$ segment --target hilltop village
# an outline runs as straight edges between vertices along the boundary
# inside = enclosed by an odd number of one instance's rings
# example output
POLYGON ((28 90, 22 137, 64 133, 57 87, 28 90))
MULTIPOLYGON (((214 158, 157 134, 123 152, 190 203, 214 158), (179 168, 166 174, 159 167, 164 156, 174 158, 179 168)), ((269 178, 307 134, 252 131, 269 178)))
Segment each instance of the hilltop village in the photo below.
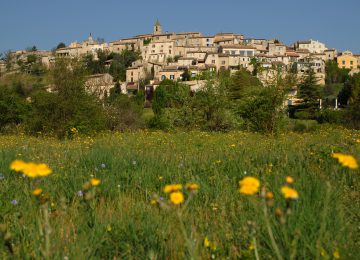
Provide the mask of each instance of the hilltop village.
MULTIPOLYGON (((338 67, 349 69, 351 74, 359 72, 360 56, 347 51, 340 53, 334 48, 328 48, 324 43, 314 40, 298 41, 289 46, 276 39, 267 39, 247 38, 243 34, 229 33, 221 33, 211 36, 206 36, 199 32, 164 32, 161 23, 157 20, 153 27, 153 33, 140 35, 107 43, 103 41, 96 40, 90 35, 83 43, 75 42, 52 51, 40 51, 36 50, 18 51, 12 53, 14 66, 15 67, 30 54, 35 55, 45 66, 50 67, 57 57, 79 57, 92 54, 94 60, 98 59, 99 52, 120 54, 125 50, 137 52, 139 58, 126 68, 126 76, 124 81, 119 82, 123 93, 129 93, 141 87, 153 91, 160 82, 166 79, 183 81, 195 91, 205 83, 202 76, 206 71, 217 72, 221 70, 229 70, 233 73, 243 67, 253 73, 255 66, 260 69, 256 76, 264 83, 273 75, 270 69, 275 67, 280 68, 285 73, 290 70, 296 71, 300 78, 308 69, 312 69, 315 73, 320 85, 325 85, 325 63, 330 60, 337 61, 338 67), (147 80, 145 87, 140 85, 147 80), (184 76, 186 72, 186 82, 184 76)), ((116 80, 108 73, 91 75, 87 83, 90 90, 98 93, 101 98, 114 87, 116 80)), ((5 61, 0 62, 0 71, 5 71, 6 67, 5 61)), ((110 67, 112 60, 106 60, 105 66, 110 67)))

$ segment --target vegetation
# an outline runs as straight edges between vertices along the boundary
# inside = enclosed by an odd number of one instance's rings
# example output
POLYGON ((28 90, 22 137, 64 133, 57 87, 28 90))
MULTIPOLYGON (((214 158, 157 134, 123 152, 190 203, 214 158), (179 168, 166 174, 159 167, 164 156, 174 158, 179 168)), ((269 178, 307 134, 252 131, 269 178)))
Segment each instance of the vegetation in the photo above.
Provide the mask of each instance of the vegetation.
POLYGON ((358 259, 360 246, 359 233, 360 185, 359 170, 341 166, 333 157, 338 152, 354 155, 359 162, 360 150, 360 132, 325 127, 312 134, 300 134, 292 133, 275 137, 265 137, 260 134, 234 132, 222 134, 198 132, 179 133, 143 132, 101 135, 95 138, 78 137, 74 129, 73 140, 61 141, 49 138, 32 138, 24 136, 1 136, 0 187, 1 204, 0 211, 0 258, 82 258, 155 258, 162 259, 207 258, 254 259, 257 254, 260 259, 314 259, 318 258, 339 259, 358 259), (9 166, 16 158, 27 162, 46 163, 53 173, 46 177, 40 177, 34 180, 9 170, 9 166), (198 185, 197 191, 189 189, 171 196, 163 192, 166 184, 178 184, 194 183, 198 185), (248 176, 252 176, 260 182, 253 189, 248 182, 242 182, 240 194, 238 182, 248 176))

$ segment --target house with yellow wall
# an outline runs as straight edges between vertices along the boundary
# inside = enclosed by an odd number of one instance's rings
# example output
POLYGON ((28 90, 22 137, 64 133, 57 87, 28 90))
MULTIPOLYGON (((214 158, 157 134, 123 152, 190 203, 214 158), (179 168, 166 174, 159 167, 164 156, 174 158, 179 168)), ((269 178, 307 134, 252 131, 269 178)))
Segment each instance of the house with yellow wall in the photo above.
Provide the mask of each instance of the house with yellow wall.
POLYGON ((337 57, 337 61, 338 65, 339 68, 354 69, 358 67, 358 60, 350 51, 346 51, 341 54, 341 55, 337 57))

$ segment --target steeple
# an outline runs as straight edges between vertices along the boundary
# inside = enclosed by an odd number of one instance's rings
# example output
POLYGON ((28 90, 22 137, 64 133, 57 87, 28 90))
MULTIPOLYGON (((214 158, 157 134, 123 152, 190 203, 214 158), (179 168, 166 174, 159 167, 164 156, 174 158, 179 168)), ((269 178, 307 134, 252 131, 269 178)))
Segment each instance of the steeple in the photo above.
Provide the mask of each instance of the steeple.
POLYGON ((162 32, 162 27, 158 19, 157 18, 155 25, 154 24, 154 29, 153 34, 161 34, 162 32))

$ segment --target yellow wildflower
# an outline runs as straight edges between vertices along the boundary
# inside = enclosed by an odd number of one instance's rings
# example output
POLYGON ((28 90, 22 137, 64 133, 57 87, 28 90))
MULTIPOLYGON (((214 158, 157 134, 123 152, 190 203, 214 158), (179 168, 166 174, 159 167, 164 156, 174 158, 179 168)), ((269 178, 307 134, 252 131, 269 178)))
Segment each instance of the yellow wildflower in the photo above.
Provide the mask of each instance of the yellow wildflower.
POLYGON ((173 191, 170 195, 170 200, 173 204, 177 205, 180 204, 184 202, 184 196, 182 192, 178 191, 174 192, 173 191))
POLYGON ((360 139, 356 139, 355 141, 356 143, 360 143, 360 139))
POLYGON ((25 175, 31 178, 35 178, 38 177, 38 168, 37 164, 33 163, 29 162, 31 163, 27 163, 25 167, 22 171, 25 175))
POLYGON ((210 242, 208 238, 206 236, 204 239, 204 247, 208 248, 209 246, 210 248, 210 242))
POLYGON ((16 160, 11 163, 10 168, 10 169, 18 172, 22 172, 25 175, 32 178, 41 177, 47 176, 48 175, 52 173, 52 170, 46 164, 42 163, 38 164, 30 162, 31 163, 26 163, 20 160, 16 160))
POLYGON ((358 167, 357 161, 356 160, 353 156, 340 153, 333 153, 332 156, 333 158, 338 159, 338 161, 342 166, 347 167, 351 169, 357 169, 358 167))
POLYGON ((100 180, 95 178, 91 178, 90 180, 90 184, 93 186, 97 186, 102 182, 100 180))
POLYGON ((285 198, 286 199, 298 199, 299 197, 298 193, 295 189, 285 186, 284 185, 281 189, 281 192, 285 198))
POLYGON ((169 193, 181 190, 182 189, 182 185, 180 184, 170 184, 172 185, 167 185, 164 187, 164 191, 165 193, 169 193))
POLYGON ((151 205, 156 205, 157 203, 158 202, 154 199, 153 198, 150 202, 151 205))
POLYGON ((245 177, 239 182, 240 186, 240 190, 239 190, 241 194, 250 195, 252 195, 258 192, 260 186, 260 182, 257 178, 251 177, 245 177))
POLYGON ((16 171, 16 172, 23 171, 27 165, 24 161, 20 160, 14 160, 10 165, 10 169, 16 171))
POLYGON ((187 189, 191 191, 198 190, 199 189, 199 185, 195 183, 188 183, 187 185, 186 183, 186 187, 185 185, 186 189, 187 189))
POLYGON ((291 184, 294 182, 294 181, 293 177, 289 176, 287 176, 286 179, 286 183, 291 184))
POLYGON ((52 173, 52 170, 48 167, 49 166, 43 163, 39 164, 37 166, 37 172, 38 176, 44 177, 42 176, 47 176, 52 173))
POLYGON ((251 242, 249 246, 249 250, 251 251, 255 250, 255 246, 253 242, 251 242))
POLYGON ((268 200, 270 200, 274 198, 274 196, 273 192, 268 191, 267 193, 266 191, 265 198, 268 200))
POLYGON ((340 259, 340 254, 338 249, 336 249, 333 253, 333 257, 336 259, 340 259))
POLYGON ((38 196, 44 191, 40 188, 36 188, 38 189, 33 190, 32 193, 34 196, 38 196))

